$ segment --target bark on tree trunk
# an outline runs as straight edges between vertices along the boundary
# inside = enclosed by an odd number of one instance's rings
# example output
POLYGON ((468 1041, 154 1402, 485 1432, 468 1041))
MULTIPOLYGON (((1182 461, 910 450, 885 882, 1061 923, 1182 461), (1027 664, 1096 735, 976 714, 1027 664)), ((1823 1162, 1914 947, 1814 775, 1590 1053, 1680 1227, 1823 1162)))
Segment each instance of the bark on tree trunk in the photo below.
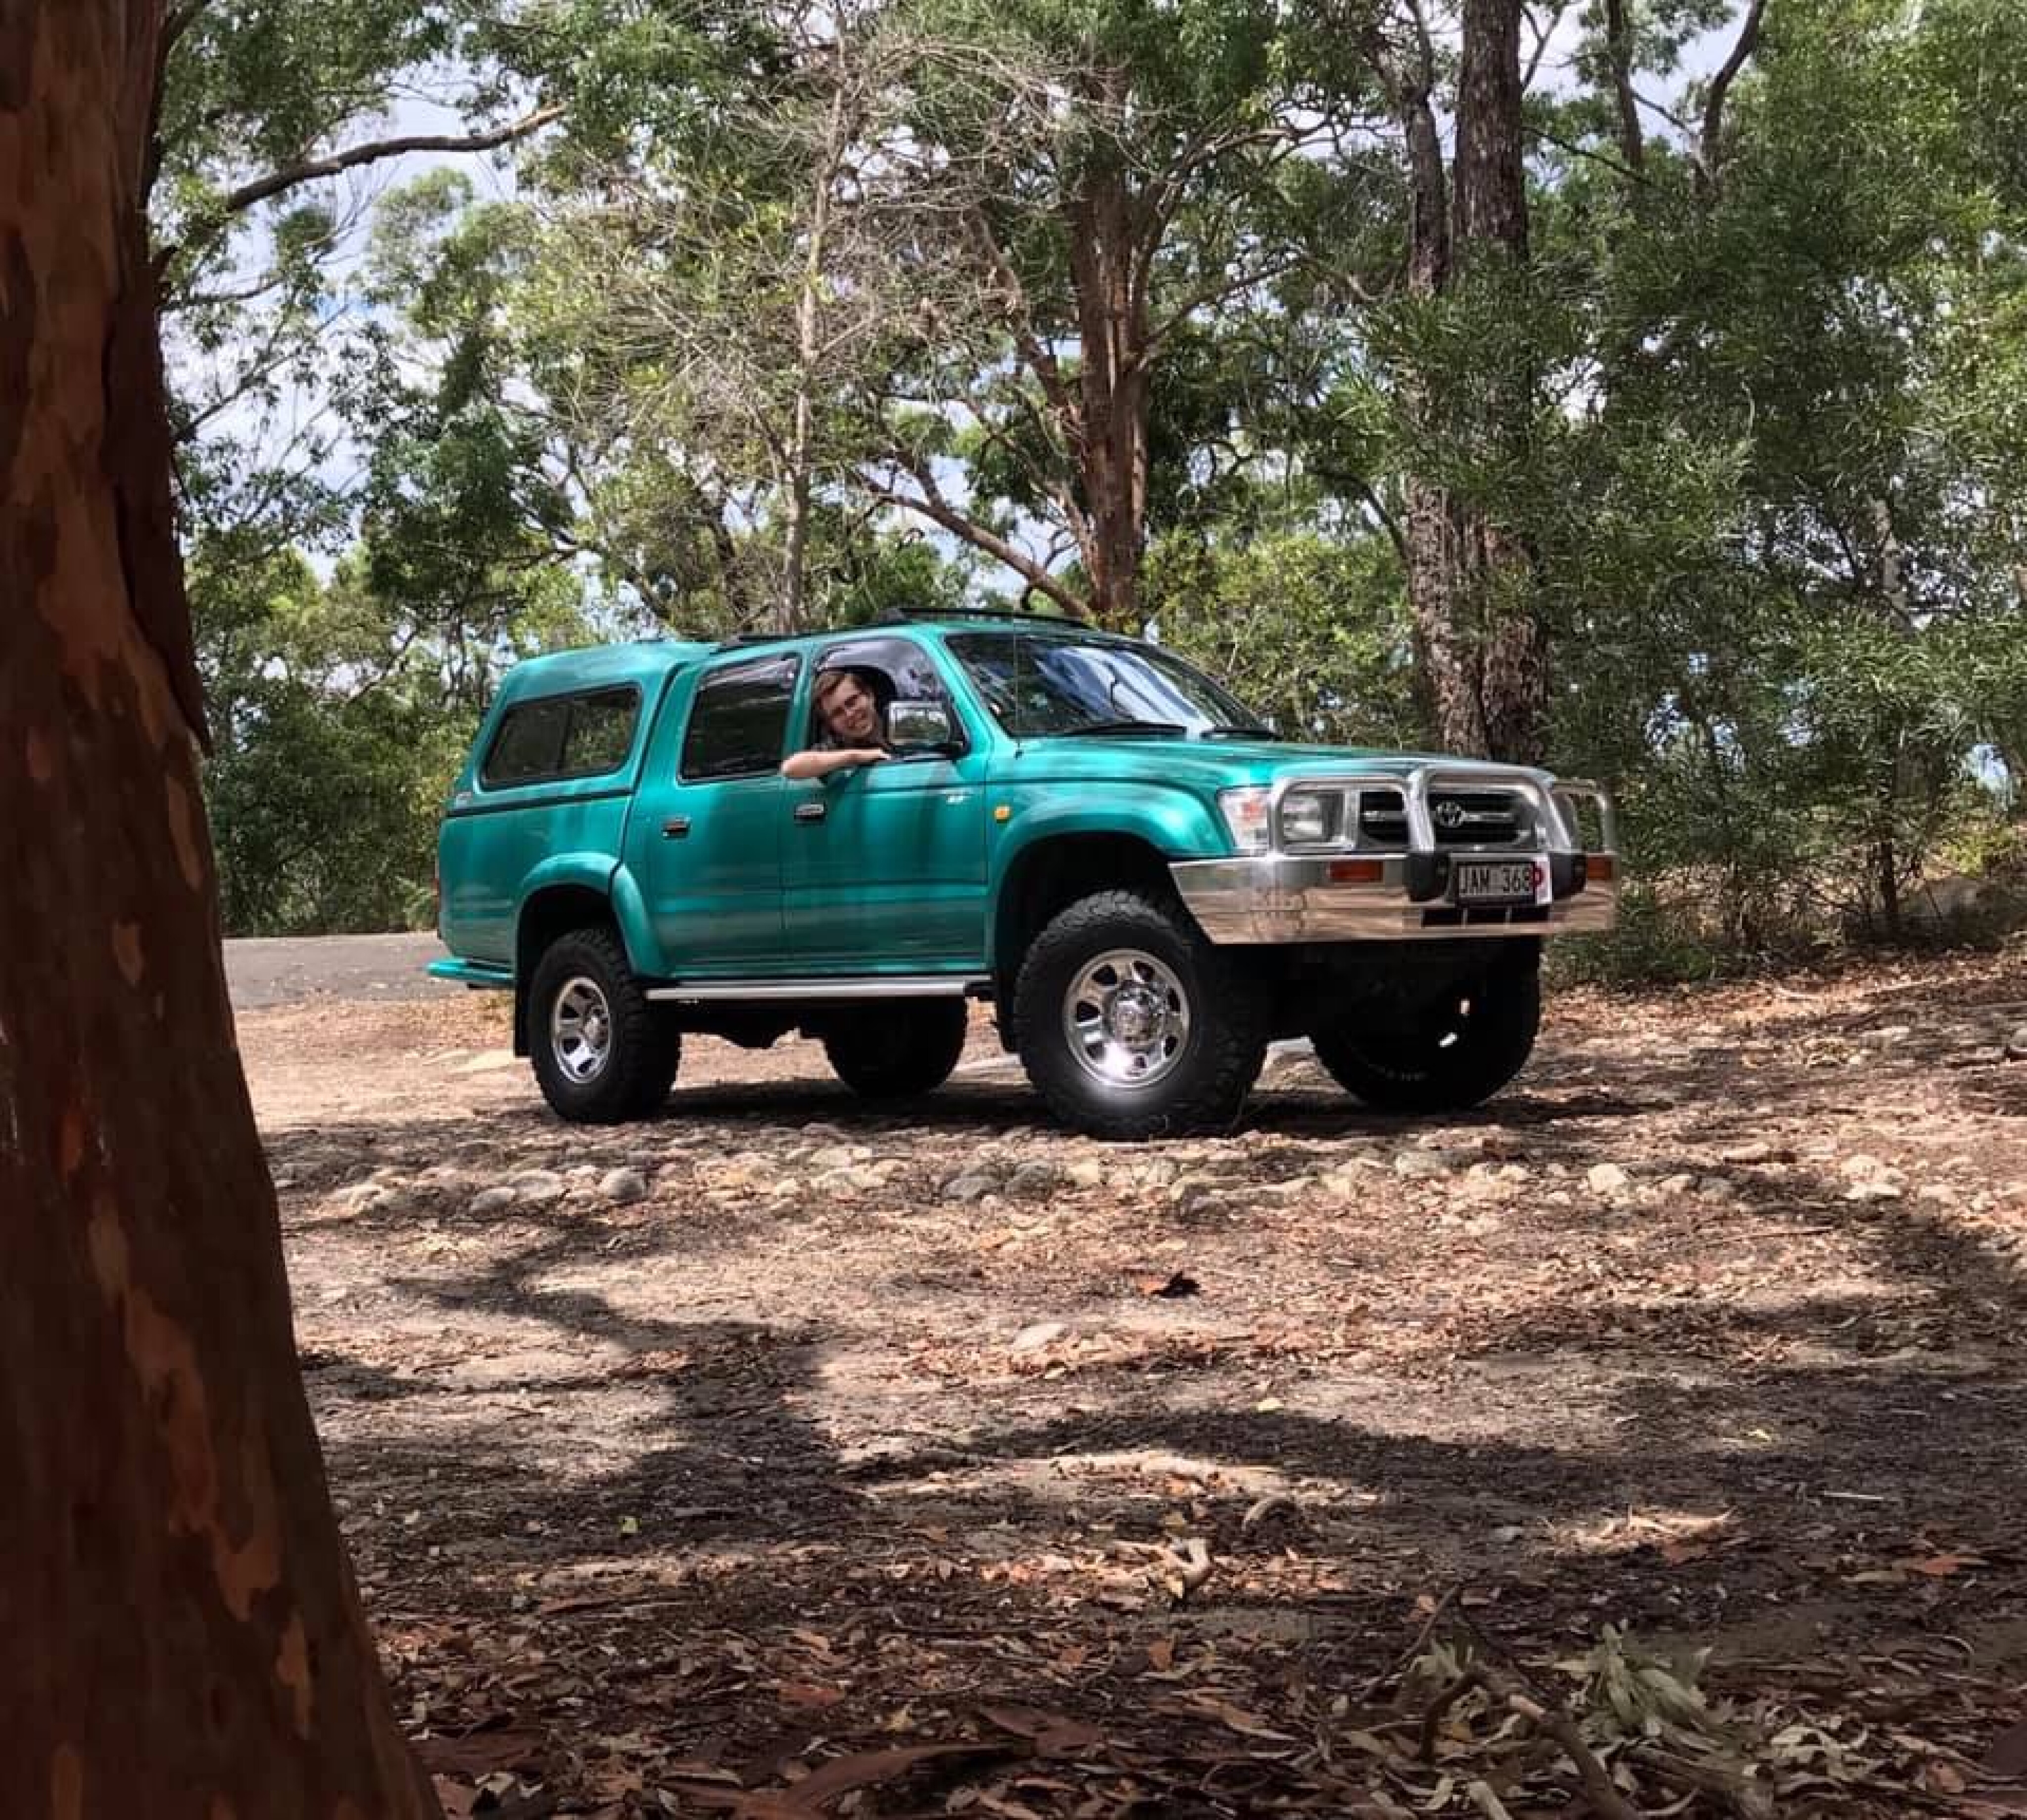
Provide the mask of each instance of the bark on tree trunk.
POLYGON ((788 457, 789 490, 783 598, 775 629, 792 633, 803 630, 808 615, 808 549, 814 482, 815 394, 822 359, 822 297, 831 248, 829 242, 833 193, 840 166, 849 148, 850 124, 846 103, 847 85, 841 48, 834 53, 839 65, 810 199, 810 212, 796 302, 797 364, 788 457))
POLYGON ((1102 625, 1129 631, 1139 630, 1138 589, 1146 527, 1150 395, 1146 359, 1151 334, 1144 273, 1139 206, 1124 172, 1103 164, 1087 177, 1069 212, 1070 257, 1079 320, 1080 408, 1075 435, 1087 521, 1081 552, 1090 577, 1091 615, 1102 625))
MULTIPOLYGON (((1545 744, 1546 636, 1531 603, 1532 561, 1523 541, 1487 511, 1419 477, 1410 479, 1405 533, 1409 600, 1417 648, 1438 740, 1446 749, 1521 762, 1538 762, 1545 744)), ((1465 0, 1458 101, 1457 152, 1445 221, 1444 181, 1433 120, 1433 57, 1424 31, 1412 63, 1377 39, 1371 47, 1407 138, 1412 194, 1408 283, 1416 294, 1434 295, 1493 262, 1524 266, 1529 243, 1522 153, 1519 0, 1465 0)), ((1525 434, 1529 375, 1512 373, 1475 402, 1479 438, 1488 448, 1525 434)), ((1423 388, 1411 380, 1405 396, 1411 415, 1423 413, 1423 388)))
POLYGON ((1879 897, 1881 932, 1889 942, 1897 944, 1903 939, 1904 923, 1900 895, 1900 870, 1898 851, 1892 834, 1882 835, 1874 846, 1875 874, 1879 897))
POLYGON ((35 1815, 412 1817, 438 1812, 397 1731, 343 1555, 297 1365, 275 1206, 240 1070, 223 984, 212 862, 195 768, 201 713, 172 525, 153 290, 140 206, 161 15, 160 0, 7 0, 0 11, 0 862, 9 883, 0 896, 0 1706, 15 1740, 10 1806, 35 1815))
POLYGON ((1521 136, 1522 87, 1519 52, 1522 0, 1464 0, 1458 104, 1454 241, 1462 264, 1468 264, 1473 248, 1497 247, 1517 263, 1527 260, 1528 238, 1521 136))

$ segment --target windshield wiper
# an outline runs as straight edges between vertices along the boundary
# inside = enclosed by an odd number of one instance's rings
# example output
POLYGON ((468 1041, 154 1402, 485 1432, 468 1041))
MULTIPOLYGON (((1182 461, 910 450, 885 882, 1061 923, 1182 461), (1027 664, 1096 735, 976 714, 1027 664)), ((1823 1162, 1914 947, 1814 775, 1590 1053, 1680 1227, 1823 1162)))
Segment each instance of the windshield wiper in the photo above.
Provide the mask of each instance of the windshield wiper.
POLYGON ((1231 738, 1243 738, 1278 741, 1283 737, 1276 730, 1265 725, 1231 725, 1213 726, 1202 729, 1198 736, 1207 740, 1231 738))
POLYGON ((1140 734, 1177 736, 1185 734, 1187 729, 1183 723, 1130 718, 1094 722, 1073 727, 1054 729, 1054 736, 1114 736, 1140 734))

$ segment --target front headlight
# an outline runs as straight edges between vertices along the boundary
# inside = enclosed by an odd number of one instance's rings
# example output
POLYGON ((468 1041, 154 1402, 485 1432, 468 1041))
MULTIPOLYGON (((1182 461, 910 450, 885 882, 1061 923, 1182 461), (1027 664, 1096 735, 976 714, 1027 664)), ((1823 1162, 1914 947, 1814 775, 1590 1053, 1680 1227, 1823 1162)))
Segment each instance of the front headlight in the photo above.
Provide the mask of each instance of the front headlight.
POLYGON ((1295 791, 1284 797, 1279 812, 1279 839, 1283 846, 1320 846, 1333 842, 1338 836, 1341 798, 1338 794, 1313 791, 1295 791))
POLYGON ((1218 796, 1219 807, 1233 844, 1242 854, 1265 851, 1270 844, 1271 790, 1265 787, 1249 787, 1220 791, 1218 796))

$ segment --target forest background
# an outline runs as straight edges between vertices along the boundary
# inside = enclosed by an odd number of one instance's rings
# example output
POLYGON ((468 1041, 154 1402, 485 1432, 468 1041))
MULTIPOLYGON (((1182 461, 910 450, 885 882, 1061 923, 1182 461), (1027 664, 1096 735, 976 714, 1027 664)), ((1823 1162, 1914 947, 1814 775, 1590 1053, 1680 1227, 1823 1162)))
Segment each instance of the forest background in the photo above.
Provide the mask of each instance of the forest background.
POLYGON ((663 630, 689 637, 866 621, 899 607, 991 601, 1149 633, 1213 669, 1292 736, 1486 752, 1614 783, 1636 884, 1622 933, 1579 964, 1624 975, 1682 976, 1850 942, 1992 936, 2016 917, 2027 861, 2027 8, 1986 0, 185 0, 172 11, 153 198, 191 598, 216 748, 207 774, 228 933, 316 932, 427 924, 436 814, 489 690, 506 665, 535 649, 663 630))

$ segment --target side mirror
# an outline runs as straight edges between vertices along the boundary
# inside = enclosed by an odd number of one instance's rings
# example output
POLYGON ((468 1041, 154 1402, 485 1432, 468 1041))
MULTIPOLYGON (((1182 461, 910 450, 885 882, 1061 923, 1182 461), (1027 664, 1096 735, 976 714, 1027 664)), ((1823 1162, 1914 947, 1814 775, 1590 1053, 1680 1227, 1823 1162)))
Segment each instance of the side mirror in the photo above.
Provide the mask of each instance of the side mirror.
POLYGON ((886 729, 888 744, 896 752, 925 751, 954 754, 962 748, 951 711, 941 701, 904 700, 892 703, 886 713, 886 729))

